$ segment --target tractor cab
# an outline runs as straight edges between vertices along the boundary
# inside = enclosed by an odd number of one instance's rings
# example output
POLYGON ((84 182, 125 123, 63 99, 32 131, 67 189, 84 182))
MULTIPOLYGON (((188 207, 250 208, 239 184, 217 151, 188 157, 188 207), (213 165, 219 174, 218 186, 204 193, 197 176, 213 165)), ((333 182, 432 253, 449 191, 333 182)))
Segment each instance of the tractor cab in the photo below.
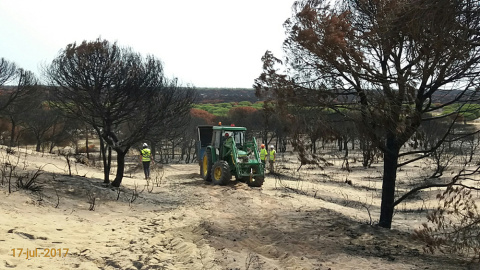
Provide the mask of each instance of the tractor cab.
POLYGON ((237 147, 238 148, 243 146, 245 141, 245 132, 243 131, 223 131, 221 137, 225 140, 223 141, 231 140, 234 142, 237 147))

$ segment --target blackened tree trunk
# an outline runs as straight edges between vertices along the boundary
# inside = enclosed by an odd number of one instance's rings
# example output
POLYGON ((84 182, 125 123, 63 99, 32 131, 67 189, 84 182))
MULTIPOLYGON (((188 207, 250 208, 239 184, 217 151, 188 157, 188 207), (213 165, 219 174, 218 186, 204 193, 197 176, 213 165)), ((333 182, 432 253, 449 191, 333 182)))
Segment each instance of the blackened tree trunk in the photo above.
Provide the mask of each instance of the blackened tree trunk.
POLYGON ((380 215, 379 226, 386 228, 391 228, 391 224, 392 222, 394 209, 395 191, 395 187, 399 154, 400 149, 393 135, 391 133, 386 140, 386 150, 384 154, 384 172, 382 186, 382 192, 381 211, 380 215))
POLYGON ((109 146, 107 146, 107 160, 108 176, 109 176, 111 170, 112 164, 112 148, 109 146))
POLYGON ((37 137, 36 142, 37 140, 36 145, 36 152, 40 152, 41 150, 41 145, 42 141, 41 139, 37 137))
POLYGON ((102 159, 104 167, 104 182, 105 184, 109 184, 110 182, 109 178, 110 170, 110 165, 107 160, 107 150, 103 139, 100 135, 99 140, 100 138, 100 152, 102 159))
POLYGON ((91 158, 90 157, 89 152, 89 130, 87 126, 85 129, 85 135, 86 139, 85 137, 86 151, 87 159, 91 158))
POLYGON ((312 153, 315 154, 317 153, 316 144, 317 139, 312 139, 311 144, 312 142, 312 153))
MULTIPOLYGON (((50 140, 49 149, 49 153, 52 153, 53 151, 54 146, 55 148, 55 140, 52 138, 51 142, 50 140)), ((52 127, 52 137, 54 137, 56 133, 56 126, 57 128, 56 122, 55 122, 52 127)), ((37 136, 37 150, 38 148, 39 150, 38 144, 41 144, 40 140, 42 140, 42 138, 38 138, 37 136)), ((39 152, 38 150, 36 151, 39 152)))
POLYGON ((11 123, 11 128, 10 141, 9 146, 12 147, 14 146, 15 136, 16 121, 11 117, 10 119, 11 123))
POLYGON ((115 187, 119 187, 120 186, 123 179, 125 167, 125 157, 128 151, 129 150, 123 151, 115 150, 117 154, 117 170, 115 180, 110 184, 115 187))
POLYGON ((156 145, 156 143, 151 143, 151 157, 152 161, 155 161, 156 145))

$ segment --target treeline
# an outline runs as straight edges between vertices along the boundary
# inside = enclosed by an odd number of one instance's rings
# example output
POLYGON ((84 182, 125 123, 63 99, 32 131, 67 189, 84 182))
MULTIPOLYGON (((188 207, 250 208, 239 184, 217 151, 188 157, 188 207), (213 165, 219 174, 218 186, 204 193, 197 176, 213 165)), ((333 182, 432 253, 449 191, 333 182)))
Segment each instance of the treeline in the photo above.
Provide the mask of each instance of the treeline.
POLYGON ((194 108, 203 110, 216 116, 226 116, 229 112, 232 109, 242 107, 248 107, 253 108, 259 110, 263 108, 263 102, 259 101, 252 104, 252 102, 248 101, 241 101, 239 102, 230 102, 214 103, 210 103, 196 104, 195 103, 194 108))
POLYGON ((254 89, 242 88, 196 88, 198 94, 197 97, 196 103, 219 103, 238 102, 247 101, 253 103, 263 100, 257 97, 256 97, 254 89))

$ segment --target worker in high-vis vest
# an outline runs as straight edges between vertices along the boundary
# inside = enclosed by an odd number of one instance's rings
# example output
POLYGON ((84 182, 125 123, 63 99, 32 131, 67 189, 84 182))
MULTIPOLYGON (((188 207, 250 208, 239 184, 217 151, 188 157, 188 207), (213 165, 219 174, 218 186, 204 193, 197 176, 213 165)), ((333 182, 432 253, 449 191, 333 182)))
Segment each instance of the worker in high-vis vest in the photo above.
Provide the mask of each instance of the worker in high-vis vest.
POLYGON ((265 169, 266 163, 267 154, 268 154, 264 144, 261 144, 260 157, 261 162, 263 163, 265 169))
POLYGON ((274 165, 276 156, 276 152, 273 145, 270 146, 269 156, 269 160, 270 168, 269 172, 272 173, 274 173, 274 165))
POLYGON ((151 151, 148 147, 147 143, 144 143, 143 145, 143 149, 140 151, 141 155, 141 159, 143 166, 145 177, 145 179, 150 179, 150 169, 151 155, 151 151))

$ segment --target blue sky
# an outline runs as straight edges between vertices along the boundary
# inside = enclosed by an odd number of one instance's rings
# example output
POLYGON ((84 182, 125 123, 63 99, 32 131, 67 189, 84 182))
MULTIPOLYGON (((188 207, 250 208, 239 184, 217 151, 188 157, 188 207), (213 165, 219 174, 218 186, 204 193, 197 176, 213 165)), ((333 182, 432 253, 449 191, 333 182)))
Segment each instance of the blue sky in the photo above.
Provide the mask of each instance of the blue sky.
POLYGON ((224 87, 247 88, 252 87, 253 81, 261 72, 262 63, 260 59, 266 50, 272 50, 277 57, 282 55, 282 43, 285 37, 283 22, 291 16, 291 10, 294 0, 245 0, 241 1, 221 0, 140 0, 133 1, 89 0, 72 1, 60 0, 0 0, 0 56, 15 63, 22 68, 30 70, 41 76, 41 65, 48 65, 67 44, 86 40, 91 41, 99 37, 116 42, 121 46, 129 47, 143 55, 151 54, 162 60, 168 77, 177 77, 184 84, 191 84, 197 87, 224 87))

